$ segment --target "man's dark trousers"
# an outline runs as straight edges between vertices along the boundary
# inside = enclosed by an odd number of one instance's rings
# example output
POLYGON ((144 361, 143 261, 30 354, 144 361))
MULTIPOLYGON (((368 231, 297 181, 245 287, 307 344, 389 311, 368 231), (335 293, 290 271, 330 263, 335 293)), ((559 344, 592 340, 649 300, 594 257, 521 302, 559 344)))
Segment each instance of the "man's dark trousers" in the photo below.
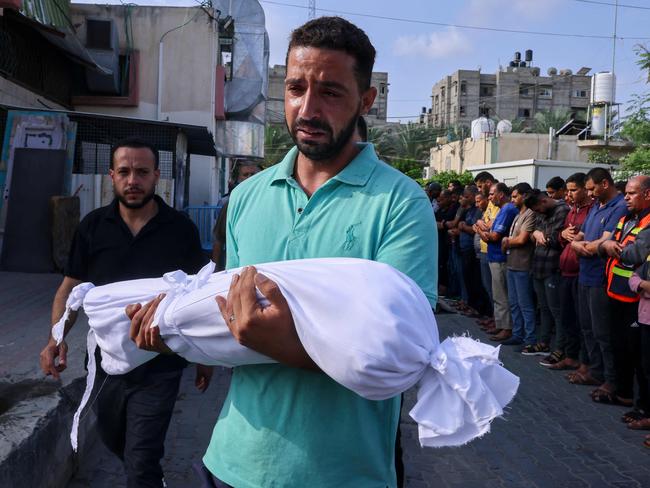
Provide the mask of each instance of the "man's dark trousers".
POLYGON ((159 462, 164 455, 164 442, 176 399, 183 370, 179 369, 163 372, 154 370, 147 363, 124 375, 108 375, 98 368, 95 384, 96 400, 93 405, 96 414, 99 433, 106 446, 125 463, 128 488, 158 488, 162 486, 163 473, 159 462))
POLYGON ((634 379, 636 375, 638 390, 638 395, 636 399, 636 407, 645 411, 650 410, 649 395, 646 378, 642 367, 641 340, 641 332, 637 322, 638 314, 638 302, 626 303, 610 298, 611 318, 612 347, 614 354, 614 364, 616 372, 616 391, 619 396, 625 398, 634 398, 634 379))

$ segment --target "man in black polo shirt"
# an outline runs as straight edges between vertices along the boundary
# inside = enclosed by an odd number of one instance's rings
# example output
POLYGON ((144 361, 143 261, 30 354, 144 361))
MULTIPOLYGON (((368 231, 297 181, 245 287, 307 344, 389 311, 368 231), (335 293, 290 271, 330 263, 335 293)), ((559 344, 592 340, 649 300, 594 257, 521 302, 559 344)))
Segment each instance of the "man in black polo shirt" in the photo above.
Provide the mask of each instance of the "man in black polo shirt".
MULTIPOLYGON (((110 171, 115 197, 111 204, 93 211, 82 220, 76 232, 62 282, 56 294, 52 309, 52 323, 56 323, 64 313, 65 303, 73 287, 85 281, 100 285, 123 280, 158 277, 169 271, 180 269, 191 275, 195 273, 208 261, 201 248, 198 231, 189 218, 166 205, 154 192, 160 175, 158 151, 147 142, 136 138, 130 138, 117 143, 112 150, 110 171)), ((92 403, 97 415, 100 434, 107 447, 124 461, 128 488, 164 487, 160 461, 164 453, 164 441, 178 391, 179 383, 186 361, 175 355, 160 355, 125 375, 108 376, 101 368, 99 348, 96 352, 98 369, 92 403)), ((57 346, 51 336, 40 356, 41 367, 46 374, 57 378, 66 367, 67 347, 64 342, 57 346)), ((196 387, 203 391, 208 387, 213 368, 197 365, 196 387)), ((76 314, 66 323, 66 334, 74 322, 76 314)))

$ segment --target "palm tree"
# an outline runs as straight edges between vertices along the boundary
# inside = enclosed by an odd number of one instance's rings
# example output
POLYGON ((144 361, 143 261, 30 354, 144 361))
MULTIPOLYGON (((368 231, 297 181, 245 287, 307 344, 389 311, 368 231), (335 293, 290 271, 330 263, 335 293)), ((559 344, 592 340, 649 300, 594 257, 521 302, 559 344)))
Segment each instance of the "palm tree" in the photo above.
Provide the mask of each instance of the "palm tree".
POLYGON ((535 114, 533 124, 533 131, 536 133, 548 133, 550 128, 554 128, 556 130, 560 129, 570 118, 570 113, 568 109, 562 108, 563 109, 558 109, 546 111, 540 111, 535 114))

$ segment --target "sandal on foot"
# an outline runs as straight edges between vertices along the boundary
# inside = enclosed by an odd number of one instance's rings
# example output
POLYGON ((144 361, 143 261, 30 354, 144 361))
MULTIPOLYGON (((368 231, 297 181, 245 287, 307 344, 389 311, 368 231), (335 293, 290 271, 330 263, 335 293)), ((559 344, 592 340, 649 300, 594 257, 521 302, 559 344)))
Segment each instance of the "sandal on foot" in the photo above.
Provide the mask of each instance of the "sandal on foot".
POLYGON ((597 386, 602 383, 589 375, 578 372, 574 372, 568 376, 568 380, 571 384, 580 385, 586 385, 597 386))
POLYGON ((621 398, 614 393, 607 390, 601 388, 597 388, 597 389, 591 392, 591 397, 593 402, 604 404, 624 406, 631 406, 632 404, 631 400, 621 398))
POLYGON ((634 409, 625 413, 621 418, 621 421, 627 424, 636 421, 648 418, 648 415, 643 411, 638 409, 634 409))
POLYGON ((645 418, 634 421, 628 423, 627 426, 629 429, 638 430, 650 430, 650 418, 645 418))

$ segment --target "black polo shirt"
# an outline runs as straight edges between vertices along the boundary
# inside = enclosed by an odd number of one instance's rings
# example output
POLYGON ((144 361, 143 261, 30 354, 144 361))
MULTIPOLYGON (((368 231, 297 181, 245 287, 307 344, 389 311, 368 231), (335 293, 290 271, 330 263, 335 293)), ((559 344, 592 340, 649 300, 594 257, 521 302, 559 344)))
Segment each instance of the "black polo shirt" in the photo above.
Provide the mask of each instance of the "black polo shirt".
MULTIPOLYGON (((136 279, 161 277, 164 273, 180 269, 189 274, 194 274, 209 261, 201 246, 198 230, 189 217, 171 208, 160 197, 154 196, 155 200, 158 205, 158 213, 134 236, 119 214, 119 203, 116 198, 110 205, 92 211, 80 223, 75 233, 68 261, 64 272, 65 276, 92 283, 98 286, 119 281, 136 279)), ((142 366, 164 370, 174 369, 185 366, 186 362, 177 356, 165 356, 161 355, 142 366)))

